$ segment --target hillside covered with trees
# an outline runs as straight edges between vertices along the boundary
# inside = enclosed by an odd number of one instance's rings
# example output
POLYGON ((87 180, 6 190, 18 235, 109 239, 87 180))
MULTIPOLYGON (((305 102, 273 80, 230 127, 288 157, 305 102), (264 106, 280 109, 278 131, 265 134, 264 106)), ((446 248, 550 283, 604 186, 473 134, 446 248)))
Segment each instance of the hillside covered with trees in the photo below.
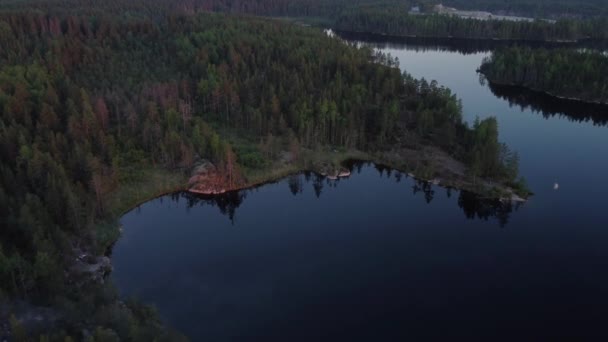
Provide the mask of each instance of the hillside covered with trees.
POLYGON ((576 99, 588 102, 608 103, 608 79, 604 76, 608 74, 608 57, 604 54, 597 52, 566 49, 555 50, 541 49, 533 49, 521 47, 513 47, 496 50, 489 58, 485 59, 479 70, 491 82, 496 84, 521 86, 534 90, 548 93, 554 96, 576 99))
POLYGON ((137 341, 177 337, 164 329, 153 312, 134 303, 120 303, 110 284, 96 282, 74 269, 74 261, 103 255, 117 237, 116 217, 124 209, 112 201, 116 193, 134 187, 130 205, 163 191, 179 189, 190 170, 202 159, 209 160, 219 167, 232 188, 248 184, 249 174, 269 172, 280 151, 305 149, 314 152, 327 147, 359 150, 373 153, 404 144, 435 147, 468 165, 471 178, 486 177, 514 186, 517 181, 518 156, 499 143, 496 119, 477 121, 471 128, 462 121, 461 105, 449 89, 401 73, 394 58, 348 45, 319 31, 276 20, 209 14, 147 14, 136 7, 137 2, 104 2, 103 6, 124 10, 119 17, 94 6, 48 11, 19 9, 23 2, 9 1, 15 5, 0 12, 0 158, 4 161, 0 166, 0 297, 53 307, 59 312, 66 330, 49 337, 61 341, 66 334, 81 340, 84 328, 97 340, 110 340, 115 337, 137 341))

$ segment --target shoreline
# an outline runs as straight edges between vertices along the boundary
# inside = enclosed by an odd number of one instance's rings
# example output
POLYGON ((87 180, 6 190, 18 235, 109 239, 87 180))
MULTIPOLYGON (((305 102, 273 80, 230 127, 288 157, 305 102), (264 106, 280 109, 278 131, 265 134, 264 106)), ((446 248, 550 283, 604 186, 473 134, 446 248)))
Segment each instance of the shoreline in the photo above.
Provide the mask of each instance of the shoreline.
MULTIPOLYGON (((309 168, 303 168, 275 177, 268 177, 267 179, 246 184, 218 191, 204 191, 185 188, 179 188, 142 201, 137 205, 127 211, 128 212, 147 202, 163 196, 178 192, 187 192, 197 195, 213 197, 235 192, 244 191, 279 182, 288 177, 308 172, 321 176, 330 180, 337 180, 343 178, 349 178, 353 172, 349 171, 347 175, 329 175, 321 171, 309 168)), ((459 180, 454 180, 438 178, 427 179, 427 178, 418 176, 412 172, 391 165, 386 163, 377 161, 373 159, 346 159, 342 162, 366 163, 370 163, 388 168, 408 176, 416 181, 428 183, 444 188, 450 188, 459 191, 463 191, 470 192, 480 197, 480 199, 490 199, 502 201, 527 202, 527 199, 513 193, 513 197, 509 198, 504 196, 496 196, 474 189, 453 185, 459 180)), ((503 186, 490 180, 481 178, 479 182, 496 185, 503 187, 503 186)))
MULTIPOLYGON (((135 187, 146 187, 151 190, 146 193, 138 192, 138 196, 128 201, 113 201, 120 206, 109 209, 110 216, 95 224, 97 233, 102 232, 111 236, 109 240, 104 240, 97 246, 103 248, 102 252, 87 251, 91 256, 95 256, 95 260, 107 260, 108 267, 102 270, 103 274, 95 273, 89 274, 87 278, 94 283, 109 278, 112 271, 112 250, 117 241, 122 237, 122 226, 119 221, 123 216, 149 201, 178 192, 186 192, 201 196, 219 196, 223 194, 248 190, 278 182, 292 175, 301 174, 305 172, 311 172, 331 179, 334 174, 325 173, 316 167, 320 165, 338 167, 335 179, 350 177, 356 163, 370 163, 386 167, 404 174, 416 181, 429 183, 446 189, 450 188, 460 191, 467 191, 475 194, 481 200, 489 200, 496 201, 496 205, 501 205, 507 203, 525 203, 531 194, 521 197, 505 185, 488 180, 479 180, 476 188, 474 184, 467 183, 465 174, 458 175, 455 171, 450 178, 444 178, 432 177, 439 171, 429 172, 422 168, 413 169, 404 166, 412 159, 395 159, 395 156, 402 156, 404 151, 391 151, 387 154, 377 155, 352 150, 344 152, 329 151, 331 158, 321 153, 313 153, 314 156, 322 158, 307 164, 296 164, 292 163, 279 167, 275 164, 256 175, 243 185, 234 187, 219 194, 205 194, 189 191, 187 175, 181 170, 168 171, 160 169, 146 169, 142 174, 147 176, 151 174, 156 177, 150 177, 126 184, 118 184, 114 190, 107 196, 114 197, 123 196, 125 192, 129 193, 129 189, 135 187), (167 182, 156 182, 158 178, 163 179, 167 182), (347 174, 341 170, 348 170, 347 174), (484 187, 481 192, 479 186, 484 187)), ((438 162, 446 170, 463 165, 446 154, 436 155, 440 150, 429 147, 418 150, 412 150, 416 156, 429 152, 438 162), (451 162, 455 165, 448 166, 451 162)), ((117 296, 116 303, 123 303, 123 299, 117 296)), ((72 266, 77 265, 79 261, 75 261, 72 266)))
POLYGON ((450 188, 460 191, 465 191, 473 193, 484 199, 491 199, 505 201, 526 202, 528 196, 521 196, 517 194, 507 185, 491 179, 479 178, 475 184, 462 171, 446 166, 450 163, 458 164, 454 167, 461 167, 462 163, 434 148, 428 146, 425 150, 397 150, 385 152, 379 155, 353 150, 345 152, 329 152, 333 159, 324 158, 299 164, 292 163, 281 166, 274 165, 266 169, 262 170, 243 184, 215 191, 194 190, 187 185, 187 176, 182 177, 182 182, 173 187, 163 189, 137 199, 131 204, 114 212, 118 212, 117 219, 147 202, 160 197, 183 191, 204 196, 214 196, 251 189, 278 182, 290 176, 310 172, 331 179, 347 178, 351 175, 352 169, 344 165, 350 162, 358 162, 371 163, 389 168, 407 175, 417 181, 430 183, 445 188, 450 188), (425 170, 424 166, 414 167, 405 166, 422 162, 424 153, 427 159, 435 158, 435 164, 428 167, 431 171, 425 170), (394 157, 402 151, 416 155, 412 158, 399 159, 394 157), (413 162, 414 157, 420 159, 413 162), (328 172, 328 165, 332 171, 328 172), (491 192, 496 189, 500 192, 491 192), (343 171, 349 171, 345 175, 343 171))
POLYGON ((193 191, 188 183, 188 177, 183 170, 177 170, 148 169, 143 171, 144 178, 131 183, 119 184, 113 192, 108 193, 108 216, 94 224, 98 235, 97 252, 89 251, 91 255, 110 256, 114 245, 122 235, 120 220, 123 216, 149 201, 179 192, 187 192, 195 195, 208 197, 221 196, 230 193, 248 190, 278 182, 290 176, 307 172, 311 172, 331 179, 348 178, 353 170, 345 164, 361 162, 376 164, 402 173, 417 181, 474 194, 481 200, 488 200, 500 203, 525 203, 534 194, 531 192, 521 193, 507 184, 490 179, 478 178, 472 179, 468 176, 466 166, 436 147, 426 146, 420 149, 410 149, 404 148, 372 154, 356 150, 342 151, 308 151, 308 158, 304 162, 281 164, 277 160, 272 166, 249 175, 249 179, 243 184, 225 189, 220 192, 193 191), (133 189, 144 189, 133 194, 133 189), (347 170, 348 174, 341 172, 347 170))
MULTIPOLYGON (((149 196, 145 196, 139 199, 133 204, 126 209, 122 209, 115 219, 118 219, 131 211, 152 200, 179 192, 186 192, 203 196, 220 196, 229 193, 247 190, 278 182, 288 177, 308 172, 314 173, 332 180, 351 177, 351 172, 346 176, 339 175, 335 176, 329 175, 315 168, 301 167, 303 168, 293 168, 277 174, 269 174, 254 181, 220 191, 214 192, 208 192, 189 189, 185 183, 170 189, 166 189, 156 192, 149 196)), ((465 181, 464 179, 428 178, 416 175, 413 170, 409 170, 393 165, 389 162, 381 161, 376 158, 351 158, 347 157, 340 160, 339 164, 343 167, 345 162, 359 162, 370 163, 383 166, 402 173, 417 181, 429 183, 444 188, 451 188, 460 191, 465 191, 473 193, 483 199, 492 199, 502 201, 528 202, 527 199, 513 193, 514 197, 497 196, 466 186, 458 181, 465 181)), ((507 186, 496 183, 492 180, 481 178, 480 185, 491 186, 499 186, 506 190, 507 186)))
POLYGON ((571 46, 585 43, 590 38, 584 38, 573 40, 562 40, 558 39, 548 40, 534 39, 512 38, 482 37, 465 37, 451 36, 403 35, 399 35, 377 32, 346 30, 335 28, 330 28, 335 32, 339 34, 365 35, 373 37, 395 39, 433 39, 442 40, 461 41, 493 43, 517 43, 540 44, 555 44, 565 46, 571 46))
POLYGON ((482 69, 476 69, 477 73, 484 76, 484 77, 490 84, 499 86, 508 87, 519 88, 539 94, 549 96, 556 99, 573 102, 574 103, 586 104, 604 106, 608 107, 608 102, 605 102, 589 100, 573 97, 562 96, 554 94, 550 92, 519 84, 507 83, 494 81, 489 79, 485 73, 480 70, 482 69))

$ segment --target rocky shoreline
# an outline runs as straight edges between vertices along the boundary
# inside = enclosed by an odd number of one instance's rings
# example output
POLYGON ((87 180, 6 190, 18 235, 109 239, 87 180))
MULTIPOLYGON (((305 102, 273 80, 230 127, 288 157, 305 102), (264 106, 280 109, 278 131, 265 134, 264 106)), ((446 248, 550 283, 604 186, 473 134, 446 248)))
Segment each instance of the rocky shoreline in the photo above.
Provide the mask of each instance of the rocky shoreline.
POLYGON ((438 149, 431 147, 427 147, 420 150, 402 148, 375 155, 367 155, 361 152, 355 153, 361 158, 340 157, 338 163, 330 161, 322 161, 299 167, 293 165, 293 172, 275 177, 269 177, 257 182, 250 182, 245 179, 239 183, 230 185, 225 174, 215 165, 207 160, 200 161, 193 169, 186 191, 196 194, 210 196, 256 187, 285 177, 289 175, 309 171, 332 180, 351 177, 352 169, 344 165, 348 161, 364 161, 383 165, 406 174, 411 178, 438 186, 471 192, 476 194, 483 198, 496 199, 505 202, 526 202, 527 198, 516 193, 514 189, 489 179, 478 179, 473 181, 467 176, 465 165, 438 149))
MULTIPOLYGON (((227 183, 225 175, 222 174, 219 168, 208 160, 203 160, 194 168, 191 177, 189 178, 187 191, 193 193, 204 195, 217 195, 239 190, 250 188, 261 185, 265 183, 274 181, 278 179, 269 178, 263 181, 251 183, 245 181, 244 185, 231 186, 227 183)), ((302 169, 293 173, 298 173, 308 171, 316 173, 331 180, 336 180, 340 178, 348 178, 351 174, 351 170, 343 166, 335 166, 327 162, 322 163, 310 169, 302 169)))

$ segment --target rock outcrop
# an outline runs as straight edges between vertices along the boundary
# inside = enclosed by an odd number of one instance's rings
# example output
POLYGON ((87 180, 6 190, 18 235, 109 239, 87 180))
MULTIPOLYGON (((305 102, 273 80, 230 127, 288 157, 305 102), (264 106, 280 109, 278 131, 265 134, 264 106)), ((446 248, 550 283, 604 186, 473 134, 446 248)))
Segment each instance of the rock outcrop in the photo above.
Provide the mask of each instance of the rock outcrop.
POLYGON ((326 177, 331 180, 336 180, 339 178, 343 178, 350 177, 351 174, 350 170, 340 166, 340 167, 327 163, 323 163, 316 166, 314 170, 322 176, 326 177))
POLYGON ((76 260, 72 266, 70 273, 75 280, 80 283, 91 282, 99 283, 103 284, 105 280, 106 275, 110 273, 113 270, 110 258, 106 256, 98 256, 96 257, 85 254, 81 254, 76 260))
POLYGON ((221 194, 230 190, 225 178, 214 164, 204 159, 201 163, 194 168, 188 183, 188 191, 195 193, 208 195, 221 194))

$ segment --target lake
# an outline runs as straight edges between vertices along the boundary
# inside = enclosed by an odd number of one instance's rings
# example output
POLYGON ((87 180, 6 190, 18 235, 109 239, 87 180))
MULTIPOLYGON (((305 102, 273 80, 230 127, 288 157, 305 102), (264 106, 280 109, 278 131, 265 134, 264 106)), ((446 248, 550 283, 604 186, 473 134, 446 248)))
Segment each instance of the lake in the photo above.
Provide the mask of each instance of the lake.
POLYGON ((482 81, 476 71, 488 50, 431 43, 366 41, 374 47, 399 58, 401 67, 418 79, 436 80, 454 91, 462 100, 466 121, 495 115, 499 121, 500 139, 520 154, 520 171, 536 195, 522 207, 498 206, 478 201, 470 194, 420 183, 406 176, 372 164, 353 164, 351 178, 332 181, 313 174, 302 174, 251 190, 210 198, 175 193, 146 203, 122 217, 123 235, 112 250, 113 280, 123 297, 134 297, 157 307, 164 320, 196 341, 239 341, 430 340, 443 337, 493 340, 591 338, 608 337, 604 327, 608 314, 608 206, 603 198, 608 189, 608 138, 604 108, 561 102, 519 89, 493 87, 482 81))

